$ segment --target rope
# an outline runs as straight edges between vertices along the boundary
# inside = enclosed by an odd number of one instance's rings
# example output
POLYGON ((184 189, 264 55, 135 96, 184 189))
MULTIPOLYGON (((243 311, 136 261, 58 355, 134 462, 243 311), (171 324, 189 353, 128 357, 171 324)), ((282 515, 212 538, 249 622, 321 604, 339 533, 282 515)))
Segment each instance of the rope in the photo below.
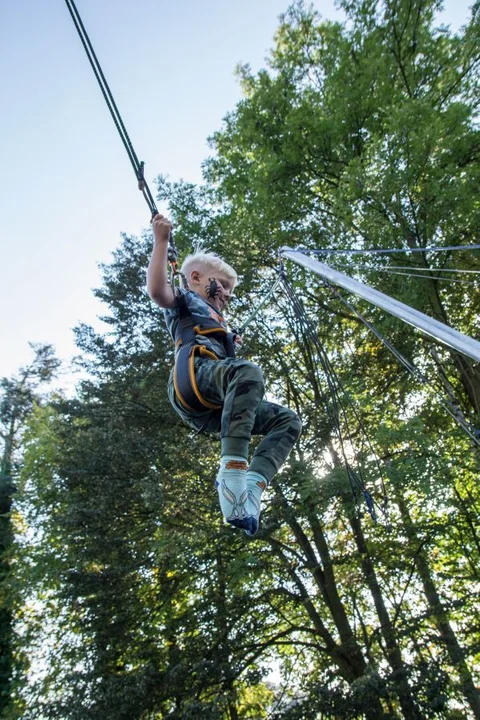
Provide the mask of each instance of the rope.
POLYGON ((138 187, 142 192, 152 214, 152 216, 158 213, 153 197, 147 184, 144 177, 144 163, 139 161, 112 94, 88 35, 77 9, 74 0, 65 0, 67 6, 83 46, 104 98, 118 132, 133 168, 138 182, 138 187))
MULTIPOLYGON (((329 391, 330 403, 325 402, 325 408, 340 445, 342 455, 354 500, 358 507, 357 488, 362 493, 369 512, 373 520, 377 520, 375 508, 379 508, 386 512, 387 504, 387 498, 384 484, 382 480, 384 499, 383 509, 377 504, 367 489, 360 470, 355 470, 347 458, 345 447, 345 439, 347 438, 353 450, 357 465, 358 462, 346 412, 341 396, 348 397, 342 384, 330 362, 317 333, 309 320, 301 300, 297 297, 284 272, 282 276, 284 290, 291 304, 295 316, 304 338, 309 341, 316 351, 329 391), (345 438, 340 421, 340 416, 342 416, 345 429, 345 438)), ((352 402, 348 400, 356 418, 380 469, 377 457, 370 442, 363 423, 352 402)))
MULTIPOLYGON (((91 66, 114 123, 121 139, 135 174, 138 186, 149 208, 152 218, 159 213, 154 199, 144 175, 144 161, 139 161, 107 81, 76 6, 74 0, 65 0, 68 9, 91 66)), ((168 254, 168 259, 172 272, 172 288, 176 274, 178 276, 177 264, 178 254, 172 233, 170 232, 168 254)))
POLYGON ((381 249, 310 249, 302 246, 295 249, 308 254, 320 255, 323 254, 387 254, 393 253, 428 252, 437 252, 463 250, 475 250, 480 249, 480 244, 471 244, 469 245, 465 245, 438 247, 410 248, 399 249, 395 248, 381 249))
POLYGON ((324 280, 325 285, 329 287, 333 295, 343 303, 352 313, 358 317, 361 321, 382 343, 407 370, 416 380, 419 380, 432 390, 437 401, 443 408, 467 434, 476 446, 480 447, 480 442, 475 431, 459 413, 454 403, 439 396, 436 389, 423 372, 414 365, 406 358, 402 354, 381 332, 358 311, 349 301, 340 294, 338 290, 326 280, 324 280))
MULTIPOLYGON (((480 274, 480 270, 474 270, 445 268, 441 268, 419 267, 418 270, 430 272, 452 273, 473 274, 480 274)), ((359 269, 392 270, 411 270, 415 271, 418 269, 416 267, 408 266, 403 266, 389 265, 387 266, 375 266, 375 268, 367 268, 358 265, 359 269)))
POLYGON ((263 296, 262 300, 257 304, 255 308, 252 312, 243 323, 238 330, 238 335, 243 335, 247 327, 253 320, 266 303, 270 300, 271 297, 282 282, 282 276, 280 272, 276 279, 272 284, 269 290, 263 296))
MULTIPOLYGON (((360 267, 355 269, 371 272, 379 270, 379 271, 406 277, 428 279, 443 282, 477 286, 478 283, 475 281, 451 278, 448 278, 422 274, 415 272, 404 272, 384 267, 385 268, 370 268, 360 267)), ((428 268, 424 269, 428 271, 428 268)))

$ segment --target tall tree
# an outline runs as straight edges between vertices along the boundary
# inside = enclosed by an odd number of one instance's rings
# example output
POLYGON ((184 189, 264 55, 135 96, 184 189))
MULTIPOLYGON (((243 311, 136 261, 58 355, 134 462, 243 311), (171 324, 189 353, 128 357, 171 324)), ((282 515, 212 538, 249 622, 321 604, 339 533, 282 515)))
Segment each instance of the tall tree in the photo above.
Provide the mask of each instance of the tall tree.
POLYGON ((40 392, 54 377, 59 367, 59 361, 55 358, 52 345, 31 345, 35 356, 29 365, 20 369, 16 376, 0 379, 0 574, 0 583, 2 587, 2 601, 0 607, 0 715, 11 705, 11 687, 13 663, 12 638, 13 627, 12 600, 9 587, 12 583, 11 568, 13 532, 11 520, 11 510, 19 469, 19 449, 26 420, 32 410, 34 403, 40 400, 40 392))
MULTIPOLYGON (((248 67, 239 69, 246 97, 212 138, 217 154, 207 165, 207 176, 228 208, 226 236, 241 263, 266 262, 284 242, 335 250, 339 240, 344 248, 394 248, 402 251, 398 264, 427 272, 437 266, 441 280, 401 278, 380 272, 396 263, 374 256, 360 265, 350 263, 350 272, 447 323, 473 334, 479 295, 460 282, 454 288, 445 281, 452 261, 448 252, 434 265, 434 255, 408 251, 460 242, 472 242, 479 219, 472 193, 478 192, 478 132, 475 125, 478 48, 478 6, 474 7, 470 24, 456 38, 432 25, 438 2, 341 3, 349 19, 345 29, 334 23, 319 23, 315 13, 298 3, 289 10, 280 26, 271 58, 271 71, 252 75, 248 67), (238 237, 248 246, 240 257, 238 237)), ((310 280, 301 279, 302 292, 314 317, 317 305, 347 319, 339 329, 323 313, 318 332, 335 359, 341 380, 361 402, 371 435, 380 430, 389 445, 381 419, 391 416, 393 400, 410 417, 416 392, 423 395, 420 418, 438 432, 453 432, 441 419, 426 388, 415 390, 404 376, 399 376, 387 351, 374 339, 369 341, 354 315, 336 302, 335 296, 310 280), (352 357, 345 350, 346 340, 353 346, 352 357)), ((478 423, 478 368, 457 353, 434 349, 379 312, 369 315, 403 353, 429 371, 439 370, 450 400, 466 414, 473 426, 478 423)), ((397 640, 381 592, 361 525, 351 516, 350 525, 362 563, 362 571, 377 612, 393 671, 403 673, 397 640)), ((473 712, 478 716, 478 700, 469 671, 462 666, 460 684, 473 712)), ((455 256, 457 268, 469 268, 470 255, 455 256)), ((307 357, 304 373, 312 385, 311 363, 307 357)), ((439 443, 432 434, 426 458, 439 443)), ((444 453, 444 469, 437 467, 440 479, 448 464, 448 453, 444 453)), ((404 441, 408 443, 407 425, 403 423, 404 441)), ((456 672, 462 664, 457 652, 456 672)), ((416 499, 421 504, 424 486, 416 499)), ((471 453, 465 440, 460 446, 471 453)), ((353 311, 362 307, 353 300, 353 311)), ((403 463, 400 452, 394 462, 403 463)), ((300 401, 305 412, 305 393, 300 401)))
MULTIPOLYGON (((42 515, 42 532, 25 535, 21 573, 26 579, 35 557, 36 591, 46 601, 44 623, 54 642, 49 646, 47 672, 23 692, 29 701, 23 717, 80 718, 226 718, 271 716, 279 720, 298 720, 315 716, 389 718, 452 717, 458 707, 479 717, 472 662, 478 647, 475 619, 479 607, 472 589, 479 567, 477 453, 437 400, 441 390, 472 427, 477 421, 477 369, 468 361, 431 344, 397 322, 365 307, 295 268, 286 268, 295 297, 278 293, 246 332, 246 354, 264 368, 272 395, 299 410, 305 428, 295 454, 269 490, 261 534, 251 541, 222 527, 212 487, 217 451, 214 439, 189 436, 168 407, 164 390, 173 353, 159 314, 144 292, 144 274, 152 238, 141 238, 124 237, 98 293, 109 309, 109 332, 101 335, 80 327, 78 341, 90 379, 83 383, 76 398, 34 416, 27 441, 20 508, 31 530, 42 515), (400 366, 381 338, 386 337, 427 375, 440 368, 440 383, 420 383, 400 366), (386 494, 389 515, 375 524, 364 513, 363 481, 380 506, 386 494), (262 679, 273 661, 282 676, 279 692, 271 691, 262 679), (365 313, 380 331, 373 336, 358 313, 365 313)), ((323 249, 392 247, 403 251, 400 262, 376 258, 336 263, 393 295, 472 333, 479 299, 463 285, 395 275, 395 264, 452 270, 451 255, 434 264, 429 253, 410 253, 432 244, 444 246, 472 240, 479 217, 471 201, 478 181, 474 95, 478 10, 458 37, 433 26, 438 3, 419 0, 376 2, 343 2, 347 25, 322 21, 299 2, 281 20, 267 69, 254 76, 247 67, 239 70, 245 96, 211 140, 216 155, 206 163, 206 185, 160 182, 160 197, 169 201, 180 251, 186 252, 200 239, 238 268, 243 278, 233 308, 241 324, 264 293, 283 243, 323 249)), ((460 253, 454 266, 466 269, 469 256, 460 253)), ((33 589, 25 579, 25 599, 33 589)))

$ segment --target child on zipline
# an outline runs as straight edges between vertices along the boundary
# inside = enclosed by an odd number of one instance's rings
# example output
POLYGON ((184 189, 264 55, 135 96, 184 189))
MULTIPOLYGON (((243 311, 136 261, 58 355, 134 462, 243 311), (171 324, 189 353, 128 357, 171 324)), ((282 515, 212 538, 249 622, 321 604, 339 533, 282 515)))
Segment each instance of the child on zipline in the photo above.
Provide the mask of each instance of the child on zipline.
POLYGON ((262 399, 264 392, 263 372, 255 363, 234 357, 234 347, 242 344, 241 338, 230 335, 222 314, 232 295, 238 278, 235 270, 215 254, 198 252, 185 258, 181 270, 189 288, 174 291, 167 278, 168 243, 172 226, 168 219, 158 213, 153 220, 154 246, 147 273, 147 286, 150 297, 163 309, 167 327, 176 345, 176 362, 169 379, 168 394, 173 408, 184 421, 199 432, 219 432, 221 439, 221 459, 216 484, 225 521, 253 536, 258 531, 262 494, 289 454, 301 431, 301 421, 293 411, 262 399), (252 435, 265 435, 248 464, 249 443, 252 435))

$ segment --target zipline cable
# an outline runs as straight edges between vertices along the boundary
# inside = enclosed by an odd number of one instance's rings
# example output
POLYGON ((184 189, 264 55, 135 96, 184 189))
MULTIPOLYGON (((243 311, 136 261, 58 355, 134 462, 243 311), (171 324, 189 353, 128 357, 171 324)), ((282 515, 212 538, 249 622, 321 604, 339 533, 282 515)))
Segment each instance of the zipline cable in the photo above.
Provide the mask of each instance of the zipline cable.
POLYGON ((400 249, 396 248, 378 249, 312 249, 300 246, 295 249, 306 254, 320 255, 329 254, 389 254, 393 253, 428 252, 432 252, 477 250, 480 249, 480 244, 471 244, 468 245, 424 247, 406 248, 400 249))
POLYGON ((324 279, 324 284, 330 289, 333 295, 343 303, 381 342, 407 370, 415 379, 420 381, 432 390, 437 401, 443 408, 448 413, 470 438, 477 447, 480 447, 480 441, 475 431, 459 413, 453 403, 440 397, 436 389, 424 373, 413 364, 369 321, 345 298, 339 293, 338 289, 324 279))
POLYGON ((270 288, 263 296, 262 300, 257 304, 252 312, 242 324, 238 330, 238 334, 242 335, 247 327, 254 319, 263 307, 270 299, 276 290, 282 283, 282 278, 280 273, 272 284, 270 288))
POLYGON ((359 269, 372 270, 405 270, 412 271, 420 270, 424 272, 458 273, 461 274, 475 274, 480 275, 480 270, 474 270, 454 268, 439 268, 406 266, 388 265, 383 265, 381 266, 377 266, 370 268, 363 266, 355 266, 359 269))
POLYGON ((480 361, 480 341, 462 333, 389 295, 379 291, 367 284, 359 281, 344 273, 333 269, 332 267, 313 258, 299 250, 294 250, 288 247, 282 247, 280 251, 281 257, 289 259, 321 276, 362 298, 431 336, 437 340, 462 353, 476 361, 480 361))
POLYGON ((73 0, 66 0, 66 4, 71 16, 92 68, 110 112, 126 150, 135 173, 137 174, 140 167, 140 163, 137 157, 113 97, 94 50, 80 16, 73 0))
POLYGON ((152 194, 144 178, 144 163, 139 161, 112 94, 98 59, 91 43, 87 32, 75 4, 74 0, 65 0, 68 9, 102 93, 113 120, 131 163, 137 179, 139 188, 142 192, 149 207, 152 216, 158 213, 152 194))
POLYGON ((362 268, 357 267, 354 269, 370 272, 384 272, 400 276, 433 280, 442 282, 477 286, 479 282, 455 278, 448 278, 422 274, 414 271, 412 272, 407 272, 385 268, 362 268))

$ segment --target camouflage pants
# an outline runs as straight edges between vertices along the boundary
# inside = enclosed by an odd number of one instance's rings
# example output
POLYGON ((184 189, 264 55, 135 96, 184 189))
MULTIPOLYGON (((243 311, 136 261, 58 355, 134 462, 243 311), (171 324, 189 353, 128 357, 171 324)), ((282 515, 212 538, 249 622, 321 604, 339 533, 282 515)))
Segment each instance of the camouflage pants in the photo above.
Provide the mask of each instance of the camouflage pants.
POLYGON ((253 434, 265 436, 254 452, 250 465, 250 469, 260 473, 269 481, 278 471, 287 458, 301 431, 301 424, 297 415, 289 409, 267 401, 263 400, 264 388, 263 373, 257 365, 245 360, 229 358, 215 361, 198 357, 195 362, 197 385, 202 395, 214 404, 223 404, 220 410, 197 413, 185 410, 175 396, 171 374, 169 385, 169 398, 174 408, 186 423, 200 432, 209 432, 220 433, 223 454, 237 455, 248 458, 248 445, 253 434))

